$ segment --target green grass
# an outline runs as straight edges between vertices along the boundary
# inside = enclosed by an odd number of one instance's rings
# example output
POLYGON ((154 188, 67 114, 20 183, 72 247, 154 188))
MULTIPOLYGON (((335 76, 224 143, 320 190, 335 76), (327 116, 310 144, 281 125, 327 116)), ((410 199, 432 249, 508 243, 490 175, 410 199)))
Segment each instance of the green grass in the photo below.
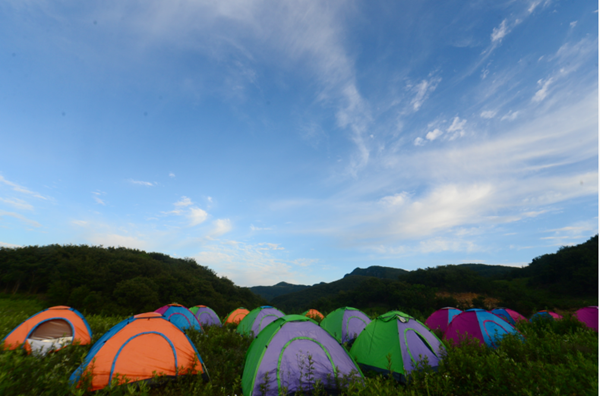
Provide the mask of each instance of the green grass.
MULTIPOLYGON (((448 346, 448 353, 436 373, 426 367, 412 376, 409 385, 401 385, 383 376, 368 373, 362 382, 350 382, 341 394, 348 395, 598 395, 598 334, 586 328, 570 316, 561 321, 551 322, 522 323, 518 326, 526 341, 513 337, 504 337, 497 349, 482 347, 478 343, 466 342, 459 346, 448 346)), ((246 351, 253 339, 240 336, 233 327, 209 327, 205 333, 194 331, 187 332, 201 354, 212 380, 206 384, 199 376, 187 376, 152 387, 147 383, 133 383, 101 390, 93 395, 241 395, 241 380, 246 351)), ((70 386, 68 378, 86 356, 91 346, 71 346, 42 358, 27 355, 22 351, 0 351, 0 395, 86 395, 91 393, 70 386)), ((0 296, 0 337, 4 338, 14 327, 33 314, 45 307, 39 300, 11 298, 0 296)), ((93 342, 123 318, 91 315, 86 318, 93 330, 93 342)), ((312 394, 325 394, 321 388, 312 394)))

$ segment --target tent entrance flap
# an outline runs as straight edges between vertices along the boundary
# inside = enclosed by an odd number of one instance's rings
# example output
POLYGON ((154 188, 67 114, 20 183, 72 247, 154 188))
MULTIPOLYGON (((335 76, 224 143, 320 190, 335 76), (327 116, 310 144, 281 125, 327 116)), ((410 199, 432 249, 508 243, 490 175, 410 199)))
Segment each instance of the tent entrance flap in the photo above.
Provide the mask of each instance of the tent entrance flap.
POLYGON ((29 338, 39 340, 54 339, 64 337, 73 337, 73 331, 71 326, 66 320, 60 319, 53 319, 42 323, 31 333, 29 338))

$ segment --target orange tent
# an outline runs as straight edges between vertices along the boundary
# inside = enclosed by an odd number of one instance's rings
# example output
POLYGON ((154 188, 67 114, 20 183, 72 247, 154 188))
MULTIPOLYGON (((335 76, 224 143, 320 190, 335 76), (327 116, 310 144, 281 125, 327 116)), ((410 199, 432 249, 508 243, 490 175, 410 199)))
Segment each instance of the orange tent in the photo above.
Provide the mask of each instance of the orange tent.
POLYGON ((44 354, 52 350, 57 350, 74 342, 82 345, 86 345, 90 343, 92 334, 91 330, 87 322, 81 313, 74 309, 66 306, 55 306, 42 311, 32 316, 26 320, 5 337, 3 344, 5 349, 15 349, 22 346, 30 353, 33 351, 44 354))
POLYGON ((249 312, 250 311, 245 308, 238 308, 228 314, 224 321, 224 324, 239 324, 239 323, 249 312))
POLYGON ((71 383, 80 385, 81 377, 91 376, 91 386, 88 390, 95 391, 110 385, 152 379, 154 375, 165 376, 172 376, 200 374, 208 381, 208 375, 206 369, 195 347, 186 334, 159 313, 151 312, 134 316, 119 323, 110 330, 94 344, 83 363, 70 377, 71 383))
POLYGON ((310 318, 317 321, 320 321, 324 319, 324 315, 317 310, 315 309, 309 309, 309 310, 304 312, 302 315, 310 318))

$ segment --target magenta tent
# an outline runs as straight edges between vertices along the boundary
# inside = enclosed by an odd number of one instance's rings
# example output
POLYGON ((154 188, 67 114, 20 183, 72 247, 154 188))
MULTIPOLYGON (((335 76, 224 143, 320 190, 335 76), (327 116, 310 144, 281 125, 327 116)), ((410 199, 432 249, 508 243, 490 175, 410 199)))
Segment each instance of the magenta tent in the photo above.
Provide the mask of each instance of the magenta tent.
POLYGON ((450 307, 446 307, 436 311, 429 316, 425 323, 428 328, 432 330, 438 329, 443 332, 447 329, 448 326, 451 322, 454 317, 463 312, 456 308, 450 307))
POLYGON ((517 312, 508 308, 498 308, 491 311, 494 314, 499 316, 511 324, 514 325, 519 321, 527 321, 527 320, 524 316, 517 312))
POLYGON ((589 306, 579 309, 574 315, 578 320, 582 322, 588 327, 598 332, 598 306, 589 306))
POLYGON ((482 309, 469 309, 453 318, 444 335, 444 339, 453 340, 456 344, 466 337, 470 337, 479 340, 481 344, 493 347, 497 347, 497 340, 503 337, 507 334, 520 334, 513 326, 498 316, 492 313, 482 309))

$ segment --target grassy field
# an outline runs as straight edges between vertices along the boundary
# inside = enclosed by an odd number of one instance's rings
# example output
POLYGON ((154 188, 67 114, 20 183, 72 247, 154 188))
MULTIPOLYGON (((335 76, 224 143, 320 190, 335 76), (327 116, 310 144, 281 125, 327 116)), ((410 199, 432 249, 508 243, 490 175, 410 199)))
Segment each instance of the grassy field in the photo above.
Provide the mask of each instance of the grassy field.
MULTIPOLYGON (((558 322, 521 323, 519 329, 526 339, 525 343, 515 337, 505 337, 497 349, 482 347, 477 343, 467 342, 458 347, 449 345, 447 356, 435 373, 425 368, 413 376, 409 385, 401 385, 383 376, 366 373, 365 381, 347 383, 341 393, 345 395, 533 395, 598 395, 598 334, 586 328, 574 319, 568 317, 558 322)), ((145 383, 121 385, 93 393, 100 395, 241 395, 241 380, 245 356, 252 339, 240 336, 231 328, 210 327, 205 334, 193 331, 189 333, 209 371, 211 382, 205 383, 199 376, 189 376, 152 387, 145 383)), ((30 356, 21 351, 0 351, 0 395, 84 395, 92 393, 69 385, 68 378, 84 359, 91 346, 71 346, 42 358, 30 356)), ((38 300, 0 296, 0 337, 4 338, 14 327, 44 307, 38 300)), ((93 332, 93 343, 123 318, 94 315, 88 315, 87 319, 93 332)), ((318 389, 312 394, 325 394, 318 389)))

